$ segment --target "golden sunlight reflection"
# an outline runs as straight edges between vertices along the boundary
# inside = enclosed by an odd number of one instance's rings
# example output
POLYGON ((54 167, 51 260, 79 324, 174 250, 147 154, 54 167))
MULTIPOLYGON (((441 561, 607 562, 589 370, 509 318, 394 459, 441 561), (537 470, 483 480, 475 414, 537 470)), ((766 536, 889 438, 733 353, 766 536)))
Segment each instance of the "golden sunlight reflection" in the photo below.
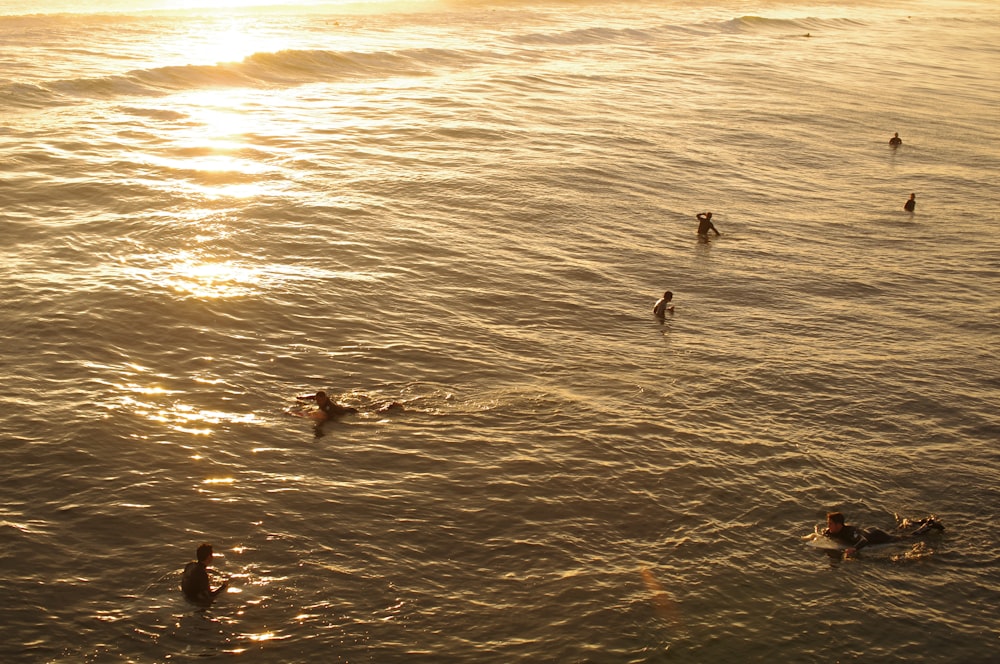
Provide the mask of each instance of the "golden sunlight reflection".
POLYGON ((127 384, 117 384, 113 386, 123 392, 145 395, 163 395, 180 393, 176 390, 170 390, 157 386, 145 386, 132 383, 127 384))
POLYGON ((234 22, 225 29, 214 33, 210 38, 197 45, 192 44, 193 48, 188 52, 194 62, 220 63, 241 61, 257 52, 279 50, 288 47, 288 42, 268 38, 250 31, 247 25, 234 22))
POLYGON ((235 297, 252 294, 255 290, 253 286, 258 280, 259 276, 256 270, 236 265, 228 261, 219 263, 186 260, 173 264, 174 275, 165 278, 164 285, 174 290, 184 292, 196 297, 210 299, 235 297))
POLYGON ((276 163, 274 150, 266 144, 266 137, 282 130, 271 127, 276 120, 268 111, 270 102, 256 101, 259 91, 225 87, 193 90, 172 98, 172 107, 184 109, 188 120, 173 128, 171 143, 154 151, 147 151, 139 157, 155 176, 143 183, 150 187, 174 191, 188 191, 212 199, 227 197, 244 199, 270 195, 279 196, 295 185, 290 178, 282 176, 283 168, 276 163))
POLYGON ((165 405, 157 398, 182 393, 178 390, 170 390, 157 386, 145 386, 135 383, 122 383, 109 386, 116 391, 113 402, 106 405, 109 410, 125 410, 152 421, 170 426, 173 430, 193 435, 210 435, 217 426, 227 424, 254 424, 260 420, 255 413, 239 413, 199 407, 183 403, 173 403, 165 405))
POLYGON ((225 172, 252 175, 260 174, 273 170, 269 167, 256 162, 224 154, 211 154, 199 156, 192 156, 181 158, 169 158, 153 155, 147 155, 144 160, 147 164, 175 170, 190 170, 221 173, 225 172))
MULTIPOLYGON (((321 281, 327 283, 334 280, 353 281, 376 281, 388 275, 382 272, 338 271, 277 264, 249 265, 241 261, 219 259, 201 250, 160 254, 144 253, 119 257, 119 263, 129 278, 144 285, 143 290, 150 286, 166 289, 181 296, 210 300, 253 296, 288 283, 321 281)), ((199 376, 199 382, 209 382, 218 379, 199 376)), ((224 237, 227 231, 223 229, 216 229, 217 236, 224 237)), ((191 219, 190 223, 197 224, 197 219, 191 219)))
POLYGON ((281 637, 276 634, 272 632, 266 632, 258 634, 245 634, 244 636, 252 641, 259 642, 274 640, 278 639, 279 640, 288 637, 281 637))
POLYGON ((179 253, 172 261, 155 268, 133 268, 127 269, 132 277, 183 294, 203 299, 231 298, 256 294, 263 280, 263 275, 260 269, 244 266, 230 260, 222 261, 206 259, 192 253, 184 251, 179 253))
POLYGON ((137 410, 138 414, 145 414, 149 419, 170 425, 176 431, 193 435, 210 435, 215 429, 210 425, 228 424, 251 424, 258 421, 257 416, 252 413, 229 413, 215 410, 199 409, 191 406, 180 404, 176 404, 164 410, 141 412, 137 410))
POLYGON ((266 113, 267 108, 252 104, 254 92, 224 88, 195 90, 177 96, 174 103, 185 108, 191 121, 187 128, 178 134, 182 144, 186 144, 198 147, 209 145, 221 149, 231 149, 245 146, 243 136, 262 132, 274 118, 266 113))

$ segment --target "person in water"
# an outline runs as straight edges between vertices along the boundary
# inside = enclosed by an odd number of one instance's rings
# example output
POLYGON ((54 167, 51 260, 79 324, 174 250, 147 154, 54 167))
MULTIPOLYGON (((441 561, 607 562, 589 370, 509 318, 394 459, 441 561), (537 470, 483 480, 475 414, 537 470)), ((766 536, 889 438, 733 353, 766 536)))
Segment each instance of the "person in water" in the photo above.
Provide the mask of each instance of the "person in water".
POLYGON ((315 400, 318 408, 325 417, 323 419, 329 419, 341 416, 347 414, 354 414, 358 412, 356 408, 339 404, 330 399, 325 392, 320 391, 315 394, 315 400))
MULTIPOLYGON (((360 412, 357 408, 340 404, 334 401, 323 391, 319 391, 312 395, 306 395, 295 397, 301 401, 309 401, 314 400, 319 410, 316 416, 320 423, 348 414, 356 414, 360 412)), ((387 402, 376 408, 374 412, 381 414, 404 410, 403 405, 398 402, 387 402)))
POLYGON ((897 147, 901 145, 902 141, 897 131, 889 141, 890 146, 897 147))
POLYGON ((915 193, 911 193, 910 197, 904 204, 904 210, 908 212, 914 212, 915 208, 915 193))
POLYGON ((674 312, 674 306, 670 304, 674 294, 670 291, 666 291, 663 295, 663 297, 656 302, 653 308, 654 315, 660 318, 664 318, 666 312, 674 312))
POLYGON ((827 527, 823 535, 846 545, 845 555, 852 556, 866 546, 876 544, 881 544, 899 541, 922 535, 932 529, 945 530, 943 526, 933 517, 916 522, 904 522, 910 525, 919 525, 917 529, 909 533, 898 535, 891 534, 876 528, 869 528, 861 530, 854 526, 846 524, 844 515, 840 512, 829 512, 827 516, 827 527))
POLYGON ((188 563, 183 572, 181 588, 187 599, 195 603, 207 606, 211 604, 217 596, 228 588, 229 580, 227 579, 215 590, 211 589, 208 572, 213 556, 213 550, 211 544, 205 543, 197 548, 196 554, 197 560, 188 563))
POLYGON ((716 236, 721 235, 712 222, 712 212, 706 212, 702 213, 698 213, 695 217, 699 220, 698 235, 707 238, 709 230, 715 232, 716 236))

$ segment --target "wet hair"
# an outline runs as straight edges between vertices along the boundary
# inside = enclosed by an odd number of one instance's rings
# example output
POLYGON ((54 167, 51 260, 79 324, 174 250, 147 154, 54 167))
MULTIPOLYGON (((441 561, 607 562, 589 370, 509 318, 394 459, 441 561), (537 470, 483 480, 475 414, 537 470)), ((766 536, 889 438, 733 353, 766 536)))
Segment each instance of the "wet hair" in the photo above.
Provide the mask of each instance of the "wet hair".
POLYGON ((213 550, 212 545, 207 543, 202 543, 197 549, 196 555, 199 562, 205 560, 213 554, 213 550))
POLYGON ((664 294, 664 298, 668 301, 672 299, 673 295, 674 294, 670 291, 666 291, 664 294))
POLYGON ((318 399, 322 397, 322 398, 326 398, 327 394, 323 391, 317 391, 314 398, 318 399))
POLYGON ((829 512, 827 515, 827 519, 841 525, 845 525, 845 517, 841 512, 837 511, 835 512, 829 512))

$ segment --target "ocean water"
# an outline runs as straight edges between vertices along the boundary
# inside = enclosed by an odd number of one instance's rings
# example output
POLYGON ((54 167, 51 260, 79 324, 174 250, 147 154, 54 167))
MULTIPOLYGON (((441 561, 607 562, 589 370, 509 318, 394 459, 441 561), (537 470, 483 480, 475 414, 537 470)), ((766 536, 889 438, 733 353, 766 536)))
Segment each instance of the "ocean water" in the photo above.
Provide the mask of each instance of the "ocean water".
POLYGON ((0 661, 37 662, 993 662, 1000 643, 1000 451, 1000 12, 991 1, 700 2, 257 3, 0 1, 0 323, 5 347, 0 355, 0 661), (833 508, 856 524, 891 529, 898 517, 936 515, 948 526, 942 536, 841 562, 802 542, 833 508), (208 610, 189 605, 179 593, 180 570, 206 540, 231 588, 208 610), (322 389, 363 412, 319 426, 295 415, 296 395, 322 389), (711 209, 721 237, 698 241, 694 214, 711 209), (659 322, 650 308, 665 289, 674 291, 676 312, 659 322), (916 192, 915 214, 901 207, 916 192), (391 400, 404 411, 378 413, 391 400))

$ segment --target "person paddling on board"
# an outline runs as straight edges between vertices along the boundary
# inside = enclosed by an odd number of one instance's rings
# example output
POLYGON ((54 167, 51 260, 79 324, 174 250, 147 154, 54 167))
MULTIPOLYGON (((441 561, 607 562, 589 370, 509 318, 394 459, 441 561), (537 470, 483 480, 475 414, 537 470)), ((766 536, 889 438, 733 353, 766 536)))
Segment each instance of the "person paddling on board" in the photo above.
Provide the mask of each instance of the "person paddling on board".
POLYGON ((339 404, 330 399, 324 391, 319 391, 312 395, 307 395, 296 397, 301 401, 314 400, 319 410, 317 414, 317 419, 324 421, 347 414, 354 414, 359 412, 356 408, 339 404))
POLYGON ((670 291, 666 291, 663 295, 663 297, 656 302, 653 308, 653 314, 659 318, 664 318, 666 312, 674 312, 674 306, 670 304, 674 294, 670 291))
POLYGON ((889 141, 889 145, 893 147, 897 147, 901 145, 902 141, 897 131, 889 141))
POLYGON ((915 193, 911 193, 910 197, 904 204, 904 210, 911 213, 915 212, 915 193))
POLYGON ((215 590, 211 590, 208 572, 213 556, 213 550, 211 544, 205 543, 197 548, 196 554, 197 560, 188 563, 183 572, 181 588, 185 596, 192 602, 206 606, 210 605, 218 595, 228 588, 229 582, 228 578, 215 590))
POLYGON ((844 552, 846 556, 851 557, 866 546, 900 541, 924 534, 932 529, 944 530, 944 526, 932 517, 919 522, 913 522, 909 525, 920 525, 914 532, 901 535, 893 535, 877 528, 868 528, 860 531, 856 526, 846 525, 844 515, 840 512, 829 512, 827 516, 827 528, 822 534, 847 546, 844 552))
MULTIPOLYGON (((312 395, 303 395, 295 397, 301 401, 315 401, 319 410, 314 416, 321 423, 348 414, 356 414, 360 412, 357 408, 340 404, 334 401, 323 391, 319 391, 312 395)), ((394 401, 384 403, 372 412, 380 414, 403 411, 404 407, 401 403, 394 401)))
POLYGON ((699 220, 698 235, 707 239, 709 230, 713 231, 719 237, 721 234, 714 225, 711 220, 713 215, 711 211, 699 213, 695 217, 699 220))

